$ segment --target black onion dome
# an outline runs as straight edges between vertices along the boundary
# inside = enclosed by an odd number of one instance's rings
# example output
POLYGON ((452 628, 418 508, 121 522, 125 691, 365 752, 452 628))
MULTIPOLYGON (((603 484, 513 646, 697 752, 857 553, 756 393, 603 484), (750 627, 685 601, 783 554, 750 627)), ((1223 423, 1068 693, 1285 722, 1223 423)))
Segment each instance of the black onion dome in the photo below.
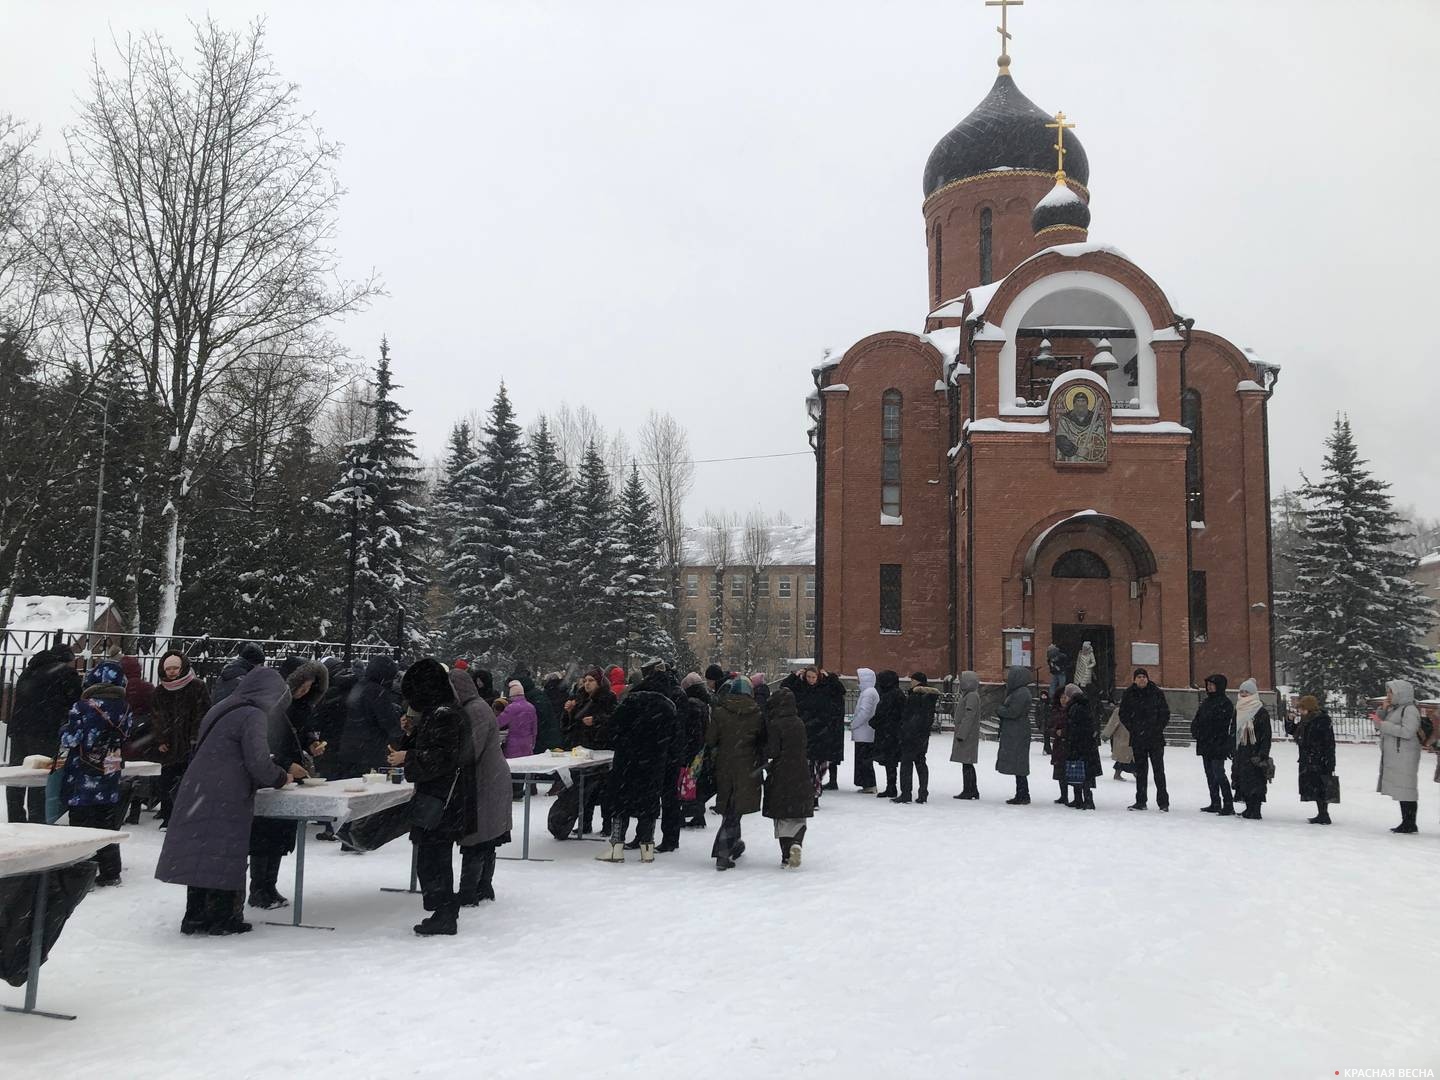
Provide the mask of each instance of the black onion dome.
POLYGON ((1032 228, 1037 233, 1046 228, 1057 226, 1070 226, 1081 229, 1088 229, 1091 217, 1088 207, 1082 198, 1064 183, 1057 183, 1045 197, 1041 199, 1032 212, 1032 228))
MULTIPOLYGON (((958 180, 1003 168, 1053 173, 1057 165, 1053 130, 1044 126, 1054 120, 1019 91, 1010 75, 1002 73, 981 103, 938 142, 928 159, 924 173, 924 194, 927 198, 939 189, 958 180)), ((1088 160, 1083 147, 1071 129, 1064 132, 1066 174, 1083 186, 1088 185, 1088 160)))

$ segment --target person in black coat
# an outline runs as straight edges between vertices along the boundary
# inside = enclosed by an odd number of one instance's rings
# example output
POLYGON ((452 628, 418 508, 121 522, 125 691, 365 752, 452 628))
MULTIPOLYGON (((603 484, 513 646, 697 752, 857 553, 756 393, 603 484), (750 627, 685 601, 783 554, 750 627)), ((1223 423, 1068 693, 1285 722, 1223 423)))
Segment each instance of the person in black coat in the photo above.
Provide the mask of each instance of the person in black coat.
POLYGON ((921 671, 911 674, 911 688, 905 699, 900 742, 901 756, 900 777, 901 793, 891 800, 897 803, 916 802, 922 804, 928 802, 928 775, 927 752, 936 709, 939 701, 939 691, 928 684, 927 676, 921 671), (919 784, 918 795, 912 792, 913 773, 918 773, 919 784))
POLYGON ((1329 784, 1336 763, 1334 731, 1331 719, 1321 707, 1317 698, 1306 694, 1299 701, 1300 718, 1297 722, 1287 717, 1284 722, 1285 732, 1298 743, 1299 777, 1299 794, 1302 801, 1314 801, 1317 806, 1317 815, 1309 819, 1309 823, 1327 825, 1332 823, 1328 812, 1329 784))
POLYGON ((808 756, 815 776, 816 800, 823 789, 838 787, 837 765, 844 759, 845 731, 844 727, 845 697, 844 686, 836 675, 810 667, 797 674, 789 675, 780 686, 790 690, 795 697, 798 714, 806 727, 808 756))
POLYGON ((339 779, 361 776, 367 771, 385 767, 389 747, 398 745, 404 734, 400 726, 401 704, 391 687, 397 672, 395 660, 382 656, 369 661, 361 678, 352 688, 346 701, 346 716, 338 754, 337 775, 339 779))
MULTIPOLYGON (((291 656, 278 667, 290 691, 290 703, 285 712, 270 716, 267 728, 267 738, 272 760, 296 781, 312 775, 313 751, 321 746, 313 730, 314 703, 324 697, 328 686, 328 672, 321 663, 291 656)), ((256 817, 251 822, 249 858, 250 887, 248 897, 249 906, 264 909, 284 908, 290 901, 278 892, 278 879, 284 857, 294 849, 296 827, 290 820, 256 817)))
POLYGON ((1251 820, 1261 820, 1261 804, 1265 802, 1272 737, 1270 717, 1259 696, 1257 682, 1247 678, 1240 686, 1235 709, 1235 743, 1231 779, 1235 800, 1246 803, 1242 817, 1251 820))
POLYGON ((1171 713, 1164 692, 1150 680, 1145 668, 1136 668, 1131 686, 1125 690, 1119 705, 1119 720, 1128 732, 1133 753, 1136 784, 1136 799, 1128 809, 1142 811, 1147 808, 1149 770, 1153 765, 1157 803, 1160 810, 1169 812, 1169 800, 1164 767, 1165 732, 1171 713))
POLYGON ((802 848, 810 818, 814 813, 806 747, 806 729, 796 710, 793 694, 782 687, 770 697, 770 711, 766 718, 764 752, 766 761, 762 813, 773 821, 775 835, 780 846, 782 867, 793 869, 801 866, 802 848))
MULTIPOLYGON (((67 719, 71 708, 80 698, 83 689, 81 676, 74 666, 75 655, 67 645, 61 644, 34 654, 15 684, 12 713, 8 725, 10 741, 9 765, 21 765, 25 757, 33 755, 56 756, 59 745, 60 731, 67 719)), ((6 788, 7 818, 13 823, 45 823, 45 787, 6 788)))
POLYGON ((684 764, 691 768, 696 788, 696 798, 680 804, 685 828, 706 828, 705 805, 713 793, 713 781, 706 781, 705 743, 710 719, 711 694, 708 688, 708 681, 692 671, 682 680, 681 685, 686 697, 685 716, 685 748, 683 756, 684 764))
MULTIPOLYGON (((611 720, 618 703, 602 671, 595 667, 587 672, 577 685, 575 694, 562 704, 561 710, 564 720, 562 745, 567 749, 612 750, 611 720)), ((581 834, 594 832, 594 814, 598 803, 601 811, 604 830, 608 836, 611 819, 608 778, 608 772, 599 785, 599 799, 590 799, 580 824, 581 834)))
POLYGON ((1210 803, 1201 811, 1229 817, 1234 815, 1233 797, 1225 766, 1234 746, 1235 730, 1235 709, 1227 695, 1227 678, 1222 674, 1213 674, 1205 680, 1206 697, 1201 701, 1190 726, 1197 754, 1202 760, 1210 794, 1210 803))
POLYGON ((655 850, 655 826, 661 810, 662 794, 677 723, 675 706, 670 696, 671 678, 662 670, 654 672, 627 691, 612 717, 611 728, 615 753, 609 785, 612 813, 610 841, 597 860, 609 862, 624 862, 624 839, 631 817, 637 820, 636 835, 643 862, 653 862, 655 850))
POLYGON ((235 658, 222 669, 219 680, 212 693, 212 704, 219 704, 237 688, 241 680, 255 668, 265 664, 265 655, 261 646, 253 642, 246 642, 241 645, 235 658))
POLYGON ((397 748, 387 752, 387 764, 404 767, 405 778, 415 785, 416 813, 421 799, 439 801, 441 808, 438 821, 431 827, 413 824, 409 836, 416 849, 416 870, 425 910, 433 913, 412 929, 420 936, 455 935, 460 901, 454 887, 453 852, 474 817, 474 770, 462 766, 473 758, 471 726, 458 707, 446 668, 432 658, 423 658, 408 667, 400 688, 409 709, 405 715, 405 733, 397 748))
POLYGON ((326 754, 319 764, 321 772, 327 779, 339 779, 339 762, 345 726, 348 698, 360 679, 357 671, 338 662, 325 664, 330 679, 325 694, 314 707, 312 725, 320 740, 326 744, 326 754))
POLYGON ((875 685, 880 697, 871 725, 875 732, 874 761, 884 767, 887 779, 886 787, 875 797, 894 799, 897 795, 897 774, 901 756, 901 744, 906 697, 899 687, 899 677, 895 671, 886 669, 878 673, 875 685))
POLYGON ((1089 701, 1081 688, 1073 683, 1066 686, 1062 698, 1065 715, 1062 735, 1066 749, 1067 776, 1072 778, 1073 795, 1070 806, 1076 809, 1095 809, 1092 789, 1096 778, 1104 772, 1099 758, 1097 729, 1089 701), (1079 784, 1073 781, 1077 761, 1083 769, 1085 780, 1079 784))
POLYGON ((686 753, 688 740, 689 700, 680 683, 663 662, 656 659, 643 666, 642 673, 669 698, 675 710, 675 723, 669 739, 665 774, 662 782, 661 825, 661 841, 655 851, 664 853, 678 850, 683 816, 679 788, 680 771, 692 760, 686 753))

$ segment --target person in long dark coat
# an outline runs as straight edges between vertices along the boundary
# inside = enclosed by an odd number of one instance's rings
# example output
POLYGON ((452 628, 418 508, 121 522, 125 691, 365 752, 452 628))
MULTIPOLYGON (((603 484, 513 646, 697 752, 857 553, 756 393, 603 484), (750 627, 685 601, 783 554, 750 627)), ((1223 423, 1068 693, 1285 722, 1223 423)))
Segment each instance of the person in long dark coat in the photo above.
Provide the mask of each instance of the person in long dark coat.
POLYGON ((172 813, 175 796, 197 739, 201 722, 212 704, 209 690, 204 681, 193 670, 187 657, 174 649, 161 656, 158 668, 160 679, 151 701, 152 729, 155 735, 157 755, 161 764, 159 818, 163 828, 172 813))
POLYGON ((726 684, 712 703, 710 725, 706 738, 707 747, 712 751, 716 777, 717 805, 724 815, 712 849, 718 871, 731 869, 746 849, 742 836, 742 817, 761 809, 764 725, 761 711, 752 698, 753 689, 746 677, 740 676, 726 684))
POLYGON ((405 778, 415 785, 415 799, 434 798, 443 804, 438 822, 431 828, 412 823, 410 838, 416 852, 416 869, 424 908, 430 915, 412 928, 420 936, 455 935, 460 903, 454 887, 453 856, 455 845, 464 837, 473 819, 475 774, 466 764, 470 755, 470 725, 458 707, 446 668, 433 658, 423 658, 410 665, 401 681, 401 691, 407 706, 404 723, 407 729, 398 747, 387 754, 387 764, 404 767, 405 778))
POLYGON ((560 747, 562 738, 562 720, 560 715, 552 709, 550 697, 541 684, 537 684, 527 665, 520 664, 508 681, 520 682, 526 699, 536 712, 536 727, 533 754, 560 747))
POLYGON ((352 689, 346 703, 346 718, 338 754, 337 779, 361 776, 370 770, 384 767, 391 747, 398 746, 404 735, 400 723, 402 706, 391 687, 398 670, 394 659, 382 656, 367 662, 363 675, 352 689))
POLYGON ((878 673, 875 684, 880 698, 870 723, 875 733, 873 756, 874 762, 884 767, 887 779, 886 787, 876 794, 876 798, 894 798, 898 795, 897 780, 900 758, 905 696, 899 687, 899 677, 895 671, 886 669, 878 673))
POLYGON ((1104 772, 1099 758, 1096 726, 1089 701, 1081 687, 1072 683, 1065 688, 1062 698, 1065 714, 1063 733, 1068 777, 1078 761, 1086 778, 1081 783, 1072 781, 1073 793, 1071 807, 1077 809, 1095 809, 1092 791, 1095 779, 1104 772))
POLYGON ((1309 823, 1327 825, 1332 823, 1328 812, 1329 782, 1336 765, 1335 744, 1332 720, 1314 695, 1305 695, 1299 699, 1299 721, 1287 717, 1284 722, 1286 734, 1295 739, 1298 747, 1298 779, 1299 795, 1302 801, 1314 801, 1317 806, 1317 815, 1309 819, 1309 823))
POLYGON ((327 751, 319 764, 322 775, 329 779, 339 779, 341 754, 349 696, 359 681, 360 676, 353 666, 347 666, 338 660, 325 663, 329 676, 329 687, 314 709, 313 725, 321 740, 326 743, 327 751))
POLYGON ((1265 801, 1268 782, 1267 769, 1272 740, 1270 717, 1258 695, 1258 687, 1254 679, 1247 679, 1241 684, 1235 710, 1236 735, 1232 768, 1232 782, 1235 800, 1246 803, 1246 810, 1239 816, 1252 820, 1261 820, 1261 805, 1265 801))
POLYGON ((1205 680, 1206 697, 1201 701, 1190 726, 1197 756, 1201 757, 1210 793, 1210 803, 1201 811, 1226 816, 1234 816, 1233 797, 1229 779, 1226 773, 1226 763, 1233 750, 1235 734, 1235 708, 1227 696, 1227 678, 1222 674, 1213 674, 1205 680))
POLYGON ((800 720, 792 692, 783 688, 771 695, 766 717, 764 750, 767 763, 763 797, 762 814, 774 822, 774 831, 780 847, 782 867, 797 868, 801 865, 802 847, 807 831, 807 821, 813 814, 813 793, 806 749, 806 725, 800 720))
MULTIPOLYGON (((618 702, 603 671, 594 667, 584 675, 577 685, 575 695, 564 702, 561 711, 565 718, 562 744, 566 749, 613 750, 611 721, 618 702)), ((596 786, 596 794, 583 809, 579 825, 582 834, 594 832, 594 816, 597 805, 601 810, 603 832, 608 836, 611 825, 609 786, 610 775, 608 771, 596 786)))
POLYGON ((472 676, 465 670, 454 668, 449 671, 449 678, 458 706, 471 725, 471 738, 465 763, 474 771, 474 799, 466 833, 461 839, 461 869, 457 900, 462 907, 478 906, 481 901, 495 901, 493 883, 498 847, 509 842, 512 818, 511 776, 503 753, 496 717, 490 705, 484 701, 472 676))
MULTIPOLYGON (((313 729, 314 703, 322 699, 328 687, 328 673, 323 664, 294 657, 286 660, 279 668, 290 692, 290 703, 283 716, 271 716, 267 731, 272 760, 297 781, 311 775, 312 753, 319 743, 313 729)), ((282 819, 256 818, 252 822, 250 838, 250 888, 247 902, 250 906, 268 910, 288 906, 289 902, 277 889, 283 858, 294 850, 296 832, 294 822, 282 819)))
POLYGON ((1067 781, 1067 766, 1069 750, 1065 735, 1066 703, 1064 699, 1065 686, 1062 685, 1060 694, 1053 701, 1048 700, 1042 690, 1039 704, 1045 715, 1045 745, 1048 749, 1053 779, 1058 782, 1060 796, 1054 801, 1059 805, 1070 805, 1069 793, 1070 787, 1067 781))
POLYGON ((818 800, 820 790, 838 788, 837 765, 843 760, 845 736, 844 724, 845 698, 844 686, 836 675, 813 667, 809 667, 782 680, 781 687, 790 690, 795 697, 798 713, 807 730, 807 751, 814 776, 818 800))
POLYGON ((679 681, 663 662, 657 659, 646 664, 643 669, 647 684, 668 696, 675 710, 674 726, 669 739, 665 770, 662 780, 661 797, 661 841, 655 850, 660 853, 678 851, 683 818, 679 787, 681 770, 691 762, 691 756, 687 754, 689 701, 679 681))
POLYGON ((179 787, 155 873, 158 880, 187 886, 186 912, 181 924, 182 933, 233 934, 252 929, 238 913, 244 884, 255 791, 264 787, 283 787, 291 776, 271 760, 267 731, 272 716, 284 713, 290 695, 284 679, 274 668, 256 667, 247 674, 227 700, 212 707, 202 722, 194 754, 179 787))
MULTIPOLYGON (((14 686, 13 707, 8 724, 10 747, 9 765, 20 766, 25 757, 33 755, 55 757, 62 725, 66 722, 70 709, 82 697, 82 678, 74 666, 75 656, 68 646, 62 644, 36 653, 30 660, 14 686)), ((9 822, 45 823, 45 787, 26 788, 12 787, 5 789, 9 822)))
POLYGON ((625 835, 631 818, 636 819, 636 833, 642 862, 653 862, 655 850, 655 826, 661 811, 662 793, 676 728, 676 710, 670 695, 671 680, 663 670, 654 672, 626 693, 612 716, 610 725, 614 744, 614 756, 609 784, 612 819, 610 841, 596 859, 605 862, 624 862, 625 835))
POLYGON ((695 782, 695 799, 683 802, 681 808, 685 828, 706 828, 705 805, 709 795, 704 778, 705 766, 705 740, 709 725, 712 698, 706 680, 696 672, 691 672, 680 682, 687 701, 683 712, 685 733, 684 760, 695 782))
POLYGON ((928 772, 927 753, 935 715, 940 695, 937 689, 928 685, 927 676, 920 671, 911 674, 911 688, 906 697, 901 734, 901 792, 892 801, 899 803, 916 802, 924 805, 928 800, 928 772), (918 773, 918 792, 914 791, 913 782, 918 773))
POLYGON ((1030 764, 1031 720, 1031 674, 1028 668, 1013 666, 1007 670, 1005 698, 995 712, 999 725, 999 744, 996 761, 996 772, 1014 776, 1016 791, 1014 798, 1005 801, 1011 805, 1025 805, 1030 803, 1028 780, 1030 764))
POLYGON ((1119 708, 1120 723, 1129 731, 1136 785, 1136 799, 1129 809, 1139 811, 1147 809, 1149 771, 1153 766, 1156 788, 1157 807, 1162 811, 1169 811, 1169 799, 1164 766, 1165 733, 1170 717, 1170 709, 1164 692, 1150 680, 1146 668, 1135 668, 1131 686, 1124 691, 1119 708))

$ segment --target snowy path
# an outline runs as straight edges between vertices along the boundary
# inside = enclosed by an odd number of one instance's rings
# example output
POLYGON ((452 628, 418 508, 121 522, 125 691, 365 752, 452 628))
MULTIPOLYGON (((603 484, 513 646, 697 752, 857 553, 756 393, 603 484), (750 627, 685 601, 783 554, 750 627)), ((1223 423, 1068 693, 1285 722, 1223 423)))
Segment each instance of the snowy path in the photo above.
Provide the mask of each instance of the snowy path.
MULTIPOLYGON (((736 870, 718 875, 707 857, 714 830, 684 832, 681 852, 615 867, 592 861, 598 844, 550 840, 539 799, 534 852, 556 862, 499 864, 496 903, 463 914, 458 938, 420 941, 409 928, 420 916, 418 898, 377 890, 407 880, 408 843, 358 858, 312 843, 307 862, 306 919, 336 926, 334 933, 263 925, 240 939, 183 939, 177 929, 184 892, 150 878, 161 838, 148 817, 124 846, 125 886, 89 896, 41 973, 41 1007, 80 1013, 75 1025, 0 1013, 0 1063, 25 1062, 36 1075, 182 1077, 618 1077, 692 1080, 813 1075, 841 1077, 1328 1077, 1345 1068, 1433 1068, 1440 1074, 1433 1005, 1440 990, 1440 838, 1430 757, 1422 765, 1421 835, 1392 837, 1397 805, 1374 793, 1375 748, 1339 748, 1344 800, 1330 829, 1310 826, 1295 794, 1294 746, 1276 745, 1277 777, 1263 823, 1198 814, 1206 799, 1199 763, 1187 747, 1169 750, 1173 812, 1126 813, 1134 785, 1102 780, 1094 814, 1050 805, 1056 791, 1036 748, 1030 808, 1004 806, 1011 782, 993 773, 994 743, 982 745, 980 803, 952 801, 962 781, 945 736, 932 741, 932 803, 900 807, 843 789, 828 794, 807 840, 803 870, 782 872, 767 821, 746 818, 748 852, 736 870)), ((18 1003, 23 992, 0 986, 0 1001, 18 1003)))

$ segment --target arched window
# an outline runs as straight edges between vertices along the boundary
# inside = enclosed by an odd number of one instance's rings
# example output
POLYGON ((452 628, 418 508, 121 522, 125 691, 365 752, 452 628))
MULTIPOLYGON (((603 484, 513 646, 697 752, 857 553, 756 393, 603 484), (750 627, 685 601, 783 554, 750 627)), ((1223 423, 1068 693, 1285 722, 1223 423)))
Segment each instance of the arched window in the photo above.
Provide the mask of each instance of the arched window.
POLYGON ((942 287, 942 263, 943 259, 941 226, 937 221, 933 227, 932 236, 933 281, 932 286, 933 298, 932 303, 937 306, 943 298, 942 287))
POLYGON ((980 285, 989 284, 992 280, 992 211, 989 207, 982 209, 980 217, 980 245, 979 249, 980 267, 980 285))
POLYGON ((1182 393, 1181 406, 1181 424, 1190 430, 1191 437, 1186 456, 1186 490, 1188 521, 1195 522, 1204 522, 1203 457, 1202 432, 1203 426, 1202 403, 1199 392, 1191 387, 1182 393))
POLYGON ((902 395, 898 390, 891 389, 884 392, 882 399, 882 517, 899 518, 901 514, 901 461, 902 395))
POLYGON ((1050 576, 1057 578, 1108 579, 1111 575, 1108 566, 1100 556, 1088 549, 1073 549, 1062 554, 1055 563, 1050 576))

